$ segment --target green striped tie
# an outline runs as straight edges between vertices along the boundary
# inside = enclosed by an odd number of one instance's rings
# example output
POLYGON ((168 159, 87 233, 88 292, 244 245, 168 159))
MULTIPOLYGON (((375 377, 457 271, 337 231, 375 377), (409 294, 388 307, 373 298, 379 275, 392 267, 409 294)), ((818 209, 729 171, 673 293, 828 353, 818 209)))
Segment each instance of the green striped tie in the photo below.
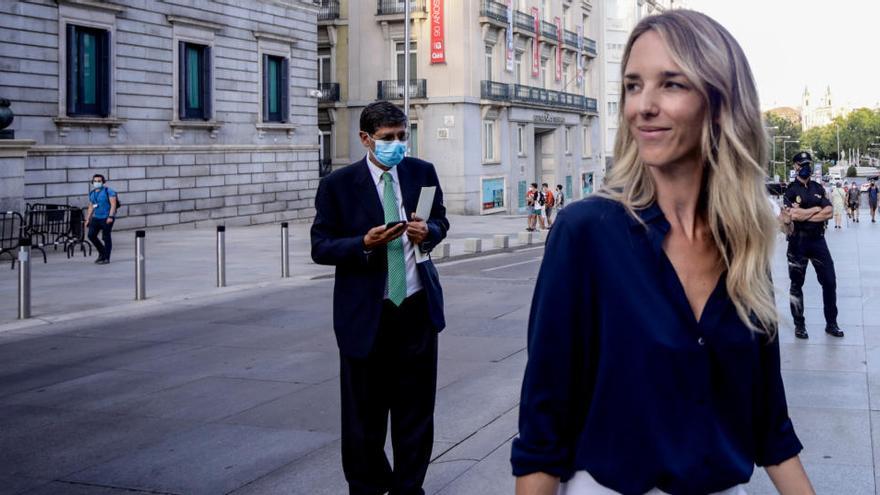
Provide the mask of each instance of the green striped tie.
MULTIPOLYGON (((406 297, 407 292, 406 275, 406 264, 404 254, 402 238, 398 237, 387 245, 388 298, 399 307, 406 297)), ((400 221, 399 209, 393 183, 393 176, 386 171, 382 176, 384 184, 383 206, 386 223, 400 221)))

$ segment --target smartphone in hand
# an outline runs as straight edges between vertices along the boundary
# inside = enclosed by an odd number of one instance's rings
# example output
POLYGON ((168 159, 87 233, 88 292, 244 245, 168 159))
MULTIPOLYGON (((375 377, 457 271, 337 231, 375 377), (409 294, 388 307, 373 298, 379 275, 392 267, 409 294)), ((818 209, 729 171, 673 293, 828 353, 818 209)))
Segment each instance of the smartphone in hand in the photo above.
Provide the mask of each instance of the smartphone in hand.
POLYGON ((403 224, 404 226, 407 222, 404 220, 399 220, 401 221, 396 221, 387 223, 386 225, 386 229, 391 229, 397 226, 403 224))

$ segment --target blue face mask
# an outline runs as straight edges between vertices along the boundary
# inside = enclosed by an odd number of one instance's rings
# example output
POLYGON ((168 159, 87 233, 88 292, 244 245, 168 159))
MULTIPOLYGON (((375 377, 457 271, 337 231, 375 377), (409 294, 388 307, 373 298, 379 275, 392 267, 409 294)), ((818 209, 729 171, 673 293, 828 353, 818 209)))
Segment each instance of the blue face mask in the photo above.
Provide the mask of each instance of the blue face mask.
POLYGON ((373 153, 374 157, 383 165, 389 168, 393 168, 401 162, 405 155, 406 149, 406 143, 398 140, 390 141, 378 140, 374 140, 375 144, 375 150, 373 153))
POLYGON ((806 179, 810 177, 812 173, 812 165, 810 164, 804 164, 799 168, 798 172, 798 176, 803 179, 806 179))

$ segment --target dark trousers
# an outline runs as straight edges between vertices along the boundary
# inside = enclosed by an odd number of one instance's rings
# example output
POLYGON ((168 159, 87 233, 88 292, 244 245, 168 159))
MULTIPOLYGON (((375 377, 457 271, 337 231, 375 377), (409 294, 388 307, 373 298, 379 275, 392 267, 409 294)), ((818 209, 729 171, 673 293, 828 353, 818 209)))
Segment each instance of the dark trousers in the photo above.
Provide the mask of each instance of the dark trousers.
POLYGON ((378 334, 372 350, 366 358, 354 358, 340 354, 341 369, 342 451, 343 468, 351 495, 378 495, 389 491, 393 495, 424 495, 422 488, 433 446, 433 418, 436 390, 437 364, 437 334, 428 321, 427 301, 423 290, 406 299, 399 308, 386 300, 383 307, 378 334), (394 464, 393 471, 384 452, 389 413, 394 464))
POLYGON ((111 232, 113 227, 113 223, 107 223, 107 219, 102 219, 92 218, 89 223, 88 238, 98 251, 99 255, 99 259, 105 259, 109 261, 112 249, 112 241, 111 232), (99 241, 98 236, 99 231, 102 234, 103 242, 99 241))
POLYGON ((791 285, 790 292, 791 300, 790 304, 792 316, 796 327, 801 327, 805 325, 802 287, 804 283, 806 270, 808 261, 812 263, 823 291, 824 314, 827 325, 836 325, 838 312, 836 304, 836 277, 834 269, 834 265, 823 234, 807 235, 795 233, 790 237, 787 254, 791 285))

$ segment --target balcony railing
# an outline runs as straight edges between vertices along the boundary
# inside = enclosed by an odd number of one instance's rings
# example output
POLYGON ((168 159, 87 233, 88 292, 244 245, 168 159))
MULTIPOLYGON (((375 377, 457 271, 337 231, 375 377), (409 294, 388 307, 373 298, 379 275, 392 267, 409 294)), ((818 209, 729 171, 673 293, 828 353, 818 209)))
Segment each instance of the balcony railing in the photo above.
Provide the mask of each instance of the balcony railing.
POLYGON ((319 103, 337 102, 340 101, 340 87, 339 83, 319 83, 318 88, 321 92, 321 96, 319 99, 319 103))
MULTIPOLYGON (((405 84, 403 80, 386 80, 377 82, 378 89, 377 94, 377 100, 395 100, 404 98, 404 92, 405 84)), ((426 79, 412 79, 409 85, 409 94, 410 98, 427 98, 426 79)))
MULTIPOLYGON (((405 14, 405 2, 402 0, 377 0, 377 15, 386 15, 405 14)), ((410 7, 412 12, 425 12, 425 0, 410 0, 410 7)))
POLYGON ((487 18, 507 24, 507 5, 498 2, 493 0, 481 0, 481 7, 480 16, 487 18))
POLYGON ((584 113, 598 113, 597 100, 581 95, 516 84, 507 84, 484 80, 481 84, 481 98, 496 101, 507 101, 549 107, 569 109, 584 113))
POLYGON ((544 38, 556 41, 558 41, 557 32, 557 28, 555 24, 547 21, 541 20, 541 36, 544 38))
POLYGON ((340 11, 339 0, 320 0, 318 16, 317 21, 324 21, 338 19, 340 16, 340 11))
POLYGON ((569 46, 573 48, 577 49, 579 45, 579 42, 577 33, 568 30, 564 30, 564 43, 569 46))
POLYGON ((518 10, 514 12, 514 23, 515 27, 526 31, 535 34, 534 17, 518 10))
POLYGON ((584 38, 585 44, 585 51, 589 54, 596 58, 597 54, 597 45, 596 41, 586 37, 584 38))

